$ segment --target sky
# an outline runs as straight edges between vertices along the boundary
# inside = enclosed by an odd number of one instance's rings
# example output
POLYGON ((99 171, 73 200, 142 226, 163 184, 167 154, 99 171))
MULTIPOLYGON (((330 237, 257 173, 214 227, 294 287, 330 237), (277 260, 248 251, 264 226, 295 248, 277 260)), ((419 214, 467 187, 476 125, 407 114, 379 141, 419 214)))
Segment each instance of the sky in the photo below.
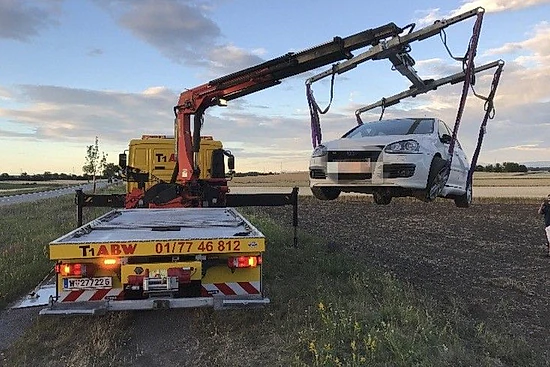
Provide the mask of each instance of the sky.
MULTIPOLYGON (((98 137, 100 150, 106 153, 108 162, 118 163, 118 154, 127 149, 129 140, 145 134, 173 135, 173 108, 181 92, 222 76, 292 52, 296 52, 330 41, 336 36, 344 37, 392 22, 402 27, 415 22, 416 29, 482 5, 486 9, 476 59, 476 66, 499 59, 506 62, 495 100, 496 116, 488 124, 479 163, 550 161, 550 0, 430 0, 379 2, 359 0, 244 1, 234 0, 0 0, 0 156, 0 171, 11 174, 52 172, 81 174, 87 147, 98 137)), ((279 85, 229 102, 227 107, 211 107, 205 113, 203 133, 221 141, 236 156, 236 171, 306 171, 312 149, 309 114, 304 81, 319 72, 329 69, 328 65, 284 80, 279 85)), ((329 112, 320 118, 324 141, 338 138, 356 125, 354 113, 355 109, 410 88, 410 82, 391 68, 389 60, 367 62, 335 78, 334 99, 329 112)), ((452 126, 456 119, 461 85, 443 87, 386 109, 384 117, 438 117, 452 126)), ((416 60, 415 68, 422 78, 437 78, 461 71, 461 63, 450 58, 439 36, 412 43, 410 55, 416 60)), ((468 156, 472 157, 484 113, 483 102, 470 92, 458 137, 468 156)), ((446 29, 447 44, 454 56, 464 56, 472 31, 474 17, 446 29)), ((329 102, 331 80, 327 78, 312 85, 316 99, 322 108, 329 102)), ((481 95, 488 95, 493 75, 492 70, 477 75, 475 89, 481 95)), ((380 109, 361 115, 364 121, 379 119, 380 109)), ((355 51, 356 56, 367 48, 355 51)))

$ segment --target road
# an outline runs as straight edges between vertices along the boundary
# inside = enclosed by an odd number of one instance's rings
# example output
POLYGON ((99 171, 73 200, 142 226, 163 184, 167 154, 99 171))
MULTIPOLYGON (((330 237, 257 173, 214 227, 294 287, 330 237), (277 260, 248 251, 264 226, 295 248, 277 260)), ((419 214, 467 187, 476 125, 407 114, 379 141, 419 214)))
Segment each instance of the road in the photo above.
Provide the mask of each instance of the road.
MULTIPOLYGON (((84 184, 61 188, 53 190, 31 193, 0 197, 0 206, 36 201, 38 200, 57 197, 64 195, 70 194, 74 194, 76 189, 81 189, 85 191, 91 191, 93 187, 92 183, 84 184)), ((108 185, 107 181, 98 181, 96 184, 96 188, 99 189, 106 187, 108 185)))

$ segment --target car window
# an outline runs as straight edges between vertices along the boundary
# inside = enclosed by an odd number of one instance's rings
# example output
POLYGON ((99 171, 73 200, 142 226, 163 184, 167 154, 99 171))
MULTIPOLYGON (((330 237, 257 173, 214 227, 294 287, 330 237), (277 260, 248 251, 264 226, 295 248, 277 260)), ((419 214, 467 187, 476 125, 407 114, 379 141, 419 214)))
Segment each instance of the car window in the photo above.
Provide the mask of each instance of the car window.
POLYGON ((431 134, 434 130, 434 119, 396 119, 394 120, 386 120, 366 123, 358 126, 345 134, 344 134, 343 138, 349 138, 353 139, 372 136, 395 135, 426 134, 431 134))
MULTIPOLYGON (((442 121, 440 119, 439 124, 439 137, 441 138, 443 134, 448 134, 446 135, 452 136, 452 133, 448 126, 442 121)), ((462 149, 458 139, 456 139, 455 143, 458 148, 462 149)))
POLYGON ((441 138, 443 134, 446 134, 452 136, 452 134, 447 126, 443 121, 439 120, 439 137, 441 138))

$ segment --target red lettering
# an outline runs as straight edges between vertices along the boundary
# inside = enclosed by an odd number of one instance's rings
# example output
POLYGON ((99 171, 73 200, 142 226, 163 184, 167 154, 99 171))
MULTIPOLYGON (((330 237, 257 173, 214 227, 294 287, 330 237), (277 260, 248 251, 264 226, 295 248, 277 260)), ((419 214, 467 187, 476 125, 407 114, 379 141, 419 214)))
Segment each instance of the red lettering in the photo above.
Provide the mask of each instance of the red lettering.
POLYGON ((125 255, 129 255, 134 254, 135 250, 137 246, 137 244, 133 244, 129 245, 122 244, 122 249, 125 255))
POLYGON ((99 248, 97 255, 98 256, 102 256, 107 255, 108 257, 109 253, 106 246, 105 245, 101 245, 99 248))
POLYGON ((169 162, 175 162, 175 155, 176 154, 172 153, 169 159, 169 162))
POLYGON ((111 247, 111 255, 120 255, 122 251, 119 244, 112 244, 111 247))

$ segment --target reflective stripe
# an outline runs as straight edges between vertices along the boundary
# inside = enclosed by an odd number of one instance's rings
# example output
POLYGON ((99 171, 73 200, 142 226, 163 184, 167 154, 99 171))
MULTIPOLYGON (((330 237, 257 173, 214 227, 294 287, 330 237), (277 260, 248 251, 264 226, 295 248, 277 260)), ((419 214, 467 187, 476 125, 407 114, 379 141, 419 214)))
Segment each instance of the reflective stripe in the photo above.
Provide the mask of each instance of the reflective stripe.
POLYGON ((115 288, 111 289, 85 290, 64 291, 59 293, 59 302, 73 302, 94 301, 98 301, 103 300, 107 297, 114 297, 118 298, 122 294, 123 288, 115 288))
POLYGON ((212 296, 221 294, 226 295, 246 295, 253 294, 255 295, 260 294, 260 282, 239 282, 235 283, 222 283, 206 284, 202 284, 201 294, 204 296, 212 296))

